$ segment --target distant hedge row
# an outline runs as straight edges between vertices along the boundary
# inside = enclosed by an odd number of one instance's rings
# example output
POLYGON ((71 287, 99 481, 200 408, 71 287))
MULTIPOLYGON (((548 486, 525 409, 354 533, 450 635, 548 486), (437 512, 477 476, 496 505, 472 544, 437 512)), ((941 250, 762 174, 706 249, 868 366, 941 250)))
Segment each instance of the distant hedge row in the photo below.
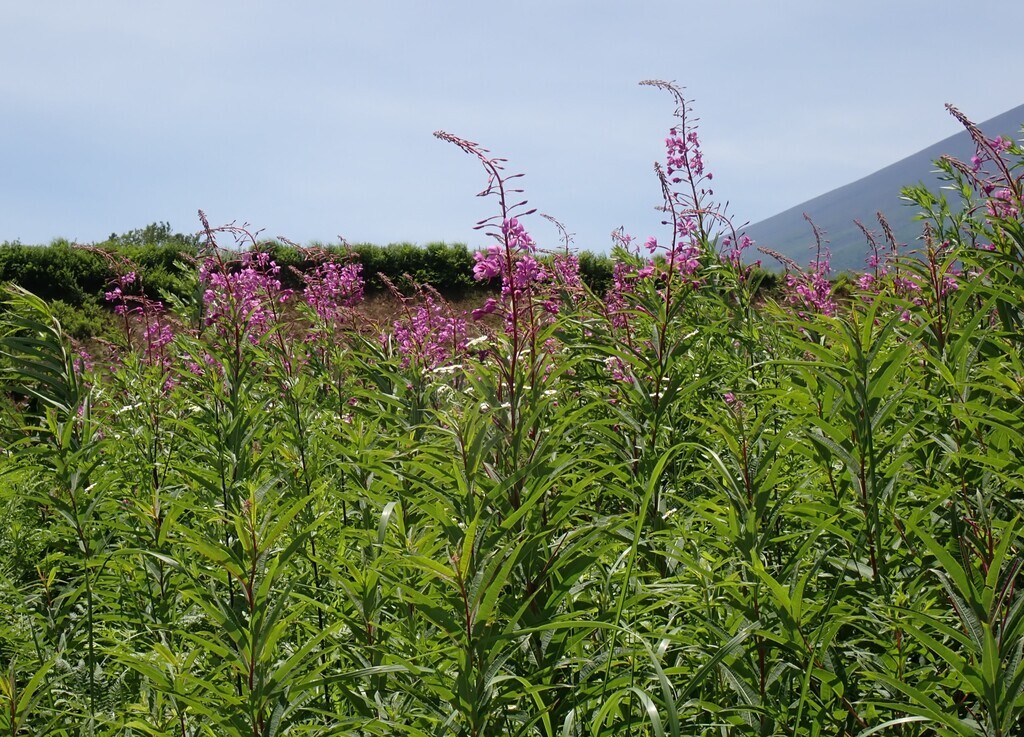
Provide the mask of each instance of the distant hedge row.
MULTIPOLYGON (((98 251, 73 246, 63 241, 56 241, 48 246, 0 245, 0 282, 13 282, 49 301, 58 300, 75 307, 102 302, 104 292, 109 289, 118 269, 98 251)), ((112 256, 130 260, 133 269, 143 276, 148 294, 155 297, 168 293, 182 294, 185 281, 180 262, 189 255, 188 250, 175 246, 155 246, 110 250, 112 256)))
MULTIPOLYGON (((147 296, 157 299, 171 294, 183 296, 190 292, 199 246, 197 237, 170 233, 165 227, 150 226, 88 247, 75 246, 59 239, 46 246, 32 246, 15 243, 0 243, 0 282, 13 282, 49 301, 59 301, 75 308, 102 304, 104 292, 110 289, 115 276, 127 269, 138 272, 147 296), (146 235, 160 238, 145 242, 146 235)), ((420 284, 429 284, 449 299, 462 298, 472 289, 495 289, 497 284, 481 285, 473 280, 473 253, 463 244, 432 243, 424 246, 403 243, 380 246, 371 244, 303 249, 275 242, 260 244, 281 267, 281 279, 286 287, 302 287, 302 274, 324 256, 355 259, 363 265, 363 273, 369 293, 386 289, 385 279, 399 286, 407 283, 407 276, 420 284)), ((612 281, 612 261, 607 257, 583 252, 579 257, 583 279, 596 291, 603 294, 612 281)))
MULTIPOLYGON (((130 270, 138 273, 146 296, 158 300, 173 295, 187 299, 195 286, 195 271, 201 244, 200 236, 174 233, 167 223, 155 223, 144 228, 110 236, 106 241, 88 246, 75 246, 61 239, 44 246, 24 245, 18 242, 0 242, 0 284, 13 281, 51 303, 67 331, 79 338, 101 334, 110 317, 103 293, 111 289, 116 276, 130 270)), ((314 246, 303 248, 272 241, 259 244, 281 267, 280 277, 285 287, 296 289, 303 287, 302 275, 322 258, 354 259, 362 264, 367 293, 384 292, 388 280, 400 288, 408 288, 408 277, 418 284, 430 285, 448 299, 458 299, 498 289, 498 279, 483 285, 473 279, 474 254, 463 244, 432 243, 424 246, 402 243, 386 245, 314 246)), ((604 294, 612 283, 613 260, 607 256, 584 252, 578 254, 582 278, 597 294, 604 294)), ((757 280, 763 293, 776 289, 780 282, 779 274, 758 270, 757 280)))

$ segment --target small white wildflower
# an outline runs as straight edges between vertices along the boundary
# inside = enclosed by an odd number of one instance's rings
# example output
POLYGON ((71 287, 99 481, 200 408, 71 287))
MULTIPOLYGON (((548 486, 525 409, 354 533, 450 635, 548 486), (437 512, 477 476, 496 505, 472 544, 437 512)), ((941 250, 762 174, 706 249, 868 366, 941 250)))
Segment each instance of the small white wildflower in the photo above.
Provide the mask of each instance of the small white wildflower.
POLYGON ((482 335, 467 341, 466 346, 469 348, 474 348, 478 346, 486 345, 489 341, 488 335, 482 335))
POLYGON ((451 364, 453 365, 441 366, 437 367, 433 369, 433 373, 440 375, 450 375, 455 373, 463 368, 461 364, 451 364))
POLYGON ((436 392, 439 398, 443 401, 450 403, 454 402, 455 398, 455 391, 450 385, 442 385, 436 388, 436 392))

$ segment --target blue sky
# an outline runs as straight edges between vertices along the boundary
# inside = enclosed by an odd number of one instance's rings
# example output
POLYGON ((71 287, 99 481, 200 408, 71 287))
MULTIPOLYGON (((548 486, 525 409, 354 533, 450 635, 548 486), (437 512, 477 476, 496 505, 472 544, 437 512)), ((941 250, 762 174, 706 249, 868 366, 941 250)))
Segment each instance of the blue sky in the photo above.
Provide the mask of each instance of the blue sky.
MULTIPOLYGON (((198 229, 197 209, 204 209, 214 224, 236 221, 299 242, 461 241, 477 247, 485 242, 472 225, 493 213, 493 202, 473 197, 486 184, 483 170, 469 156, 430 135, 438 128, 481 143, 519 172, 531 205, 564 221, 580 249, 605 251, 617 226, 640 238, 660 234, 659 189, 653 174, 674 107, 668 94, 636 85, 646 78, 674 79, 692 99, 716 196, 729 202, 735 223, 755 222, 887 165, 960 130, 942 107, 950 101, 979 122, 1024 102, 1019 28, 1024 27, 1024 3, 951 0, 644 1, 520 0, 514 3, 392 0, 201 1, 7 0, 0 7, 0 239, 42 244, 60 236, 86 243, 160 220, 185 233, 198 229)), ((540 245, 557 247, 557 234, 549 223, 536 217, 527 223, 540 245)))

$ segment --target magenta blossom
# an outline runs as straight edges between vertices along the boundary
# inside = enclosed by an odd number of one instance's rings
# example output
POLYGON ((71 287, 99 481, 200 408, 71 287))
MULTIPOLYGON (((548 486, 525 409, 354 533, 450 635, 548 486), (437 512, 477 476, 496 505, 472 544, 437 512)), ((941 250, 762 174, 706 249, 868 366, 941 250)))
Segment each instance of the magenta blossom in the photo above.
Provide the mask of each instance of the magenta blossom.
POLYGON ((502 227, 502 231, 508 249, 513 252, 522 251, 532 253, 537 249, 532 238, 518 219, 513 217, 504 221, 502 227))
POLYGON ((836 315, 837 306, 832 297, 832 285, 828 278, 830 270, 830 254, 825 248, 823 252, 811 262, 811 271, 789 274, 786 278, 787 285, 792 290, 786 300, 792 305, 798 308, 798 314, 803 315, 802 311, 806 309, 828 316, 836 315))
POLYGON ((333 262, 326 262, 318 266, 306 277, 307 285, 303 295, 306 301, 315 311, 319 318, 325 321, 336 320, 345 309, 350 308, 362 301, 364 293, 364 282, 361 275, 362 265, 358 263, 340 264, 333 262))
MULTIPOLYGON (((413 364, 428 368, 434 368, 447 362, 466 349, 467 339, 465 319, 448 314, 444 305, 438 302, 428 291, 423 296, 424 303, 408 313, 405 319, 394 321, 392 335, 402 357, 401 367, 406 368, 413 364)), ((387 343, 389 337, 385 335, 380 337, 383 343, 387 343)))
POLYGON ((486 315, 494 313, 498 305, 497 300, 493 298, 488 298, 482 306, 473 310, 470 314, 474 320, 478 320, 482 318, 486 315))
POLYGON ((277 314, 276 304, 286 302, 292 294, 291 290, 283 289, 278 276, 281 268, 265 252, 248 252, 242 255, 240 270, 232 270, 223 265, 213 261, 204 262, 199 269, 200 280, 207 285, 203 297, 206 308, 206 325, 217 325, 222 334, 228 332, 228 324, 239 323, 245 325, 250 341, 254 343, 269 330, 277 314))
POLYGON ((705 174, 704 164, 697 132, 691 129, 684 137, 680 136, 680 127, 673 127, 665 141, 667 152, 667 167, 666 172, 671 179, 672 183, 677 184, 687 179, 696 180, 705 177, 712 180, 712 173, 705 174), (684 176, 673 176, 678 172, 682 172, 684 176))
POLYGON ((531 285, 547 281, 549 274, 538 261, 531 256, 525 256, 516 262, 513 274, 512 285, 513 289, 520 291, 528 289, 531 285))
POLYGON ((505 267, 505 261, 503 252, 500 246, 493 245, 488 247, 486 251, 474 253, 474 259, 476 262, 473 269, 474 278, 478 281, 486 281, 499 276, 503 275, 505 267))
POLYGON ((1018 217, 1020 203, 1015 197, 1014 193, 1010 189, 1003 188, 994 192, 986 202, 986 208, 990 217, 1006 220, 1011 220, 1018 217))
POLYGON ((562 254, 554 257, 552 266, 554 279, 561 286, 573 290, 582 288, 583 284, 580 272, 580 266, 578 257, 574 254, 562 254))

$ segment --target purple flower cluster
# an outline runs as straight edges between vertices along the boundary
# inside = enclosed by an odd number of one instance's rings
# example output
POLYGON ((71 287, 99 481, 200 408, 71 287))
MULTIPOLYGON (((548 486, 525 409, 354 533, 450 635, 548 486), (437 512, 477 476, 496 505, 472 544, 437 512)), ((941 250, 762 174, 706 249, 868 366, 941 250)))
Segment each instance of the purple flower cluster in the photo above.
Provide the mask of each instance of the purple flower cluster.
POLYGON ((874 272, 866 272, 858 278, 857 283, 859 289, 865 292, 870 292, 874 291, 876 282, 877 282, 878 278, 874 272))
POLYGON ((485 316, 494 313, 497 309, 499 305, 497 300, 494 298, 488 298, 482 306, 471 311, 471 316, 473 320, 480 320, 485 316))
POLYGON ((486 281, 503 275, 505 271, 505 265, 504 250, 501 246, 495 245, 491 245, 485 250, 474 253, 475 264, 473 270, 475 280, 480 281, 486 281))
MULTIPOLYGON (((1004 153, 1010 150, 1013 146, 1013 141, 1000 135, 993 139, 987 141, 993 152, 997 155, 1004 153)), ((992 156, 985 148, 979 147, 975 155, 971 157, 972 170, 978 173, 987 161, 991 160, 992 156)))
POLYGON ((362 277, 362 265, 358 263, 341 264, 331 261, 319 265, 306 278, 306 287, 303 294, 306 301, 314 310, 321 320, 328 322, 336 320, 343 311, 354 306, 363 300, 364 292, 364 281, 362 277))
POLYGON ((1020 212, 1021 202, 1011 190, 1007 188, 1003 188, 992 191, 989 197, 986 201, 986 208, 989 216, 993 218, 1005 220, 1012 220, 1017 218, 1020 212))
POLYGON ((835 316, 837 307, 832 297, 832 285, 828 277, 830 270, 830 258, 827 249, 812 261, 809 273, 801 271, 795 274, 791 273, 787 275, 786 280, 787 285, 790 289, 787 300, 792 306, 796 307, 799 315, 803 316, 805 310, 813 311, 828 316, 835 316))
POLYGON ((918 280, 911 275, 905 276, 896 276, 893 280, 893 288, 896 294, 909 299, 917 306, 923 305, 923 298, 920 296, 922 292, 922 287, 918 280))
POLYGON ((535 285, 546 282, 550 276, 546 269, 531 255, 525 255, 515 261, 510 288, 514 292, 525 294, 535 285))
POLYGON ((665 140, 667 155, 667 167, 666 172, 672 183, 676 184, 691 180, 695 181, 704 177, 710 180, 714 177, 709 171, 705 176, 705 169, 697 132, 691 129, 683 135, 681 128, 677 126, 670 129, 669 135, 665 140), (675 176, 681 171, 684 176, 675 176))
POLYGON ((491 245, 487 249, 474 253, 474 278, 479 281, 485 281, 502 276, 502 296, 520 295, 528 291, 535 284, 547 281, 550 275, 535 258, 536 248, 535 242, 518 219, 514 217, 504 220, 501 229, 503 245, 491 245), (511 274, 508 263, 510 256, 512 263, 511 274))
POLYGON ((200 266, 199 275, 201 282, 206 284, 203 299, 206 309, 206 325, 217 325, 219 332, 226 333, 231 325, 243 326, 251 342, 255 343, 271 328, 278 314, 277 305, 285 303, 291 296, 291 290, 283 289, 279 277, 280 268, 268 253, 248 251, 241 256, 240 268, 232 269, 229 265, 209 259, 200 266))
POLYGON ((1012 169, 1004 162, 1003 154, 1010 152, 1019 153, 1013 141, 1002 136, 991 139, 987 138, 962 113, 948 104, 947 109, 965 126, 976 144, 976 154, 972 156, 970 170, 952 160, 962 172, 974 177, 974 183, 986 197, 986 211, 990 218, 1001 220, 1013 220, 1018 218, 1024 205, 1022 198, 1021 177, 1014 175, 1012 169), (996 172, 986 171, 984 167, 989 163, 993 164, 996 172))
POLYGON ((732 391, 723 393, 722 397, 729 409, 737 413, 742 411, 745 406, 744 402, 740 399, 732 391))
MULTIPOLYGON (((713 179, 713 174, 706 169, 696 125, 691 116, 691 104, 685 98, 681 89, 673 83, 659 80, 645 80, 640 85, 652 86, 668 92, 675 98, 677 123, 670 129, 665 141, 665 165, 656 164, 655 169, 661 182, 664 201, 664 211, 670 214, 673 227, 671 244, 662 248, 667 266, 663 275, 667 278, 677 274, 685 280, 691 280, 701 267, 701 259, 708 247, 709 237, 708 223, 725 217, 709 199, 714 193, 705 185, 713 179)), ((659 248, 655 239, 649 239, 647 245, 652 254, 659 248)))
MULTIPOLYGON (((929 270, 927 275, 908 274, 895 276, 892 283, 895 294, 907 300, 915 307, 923 307, 929 304, 937 305, 942 298, 959 289, 959 281, 960 271, 955 266, 942 271, 932 257, 929 264, 929 270)), ((909 322, 911 318, 910 311, 904 308, 900 319, 904 322, 909 322)))
POLYGON ((607 371, 611 379, 616 382, 629 384, 633 383, 633 377, 626 363, 620 358, 616 356, 610 356, 605 359, 604 364, 607 371))
MULTIPOLYGON (((452 315, 445 305, 425 290, 422 294, 423 303, 407 313, 405 319, 394 321, 392 336, 402 357, 401 367, 406 368, 414 364, 430 369, 446 363, 466 349, 467 336, 465 319, 452 315)), ((382 334, 381 340, 385 345, 390 337, 382 334)))
POLYGON ((667 258, 670 269, 684 278, 691 278, 700 268, 701 264, 700 260, 701 250, 699 246, 693 243, 687 244, 679 244, 670 252, 667 258))
MULTIPOLYGON (((877 293, 886 288, 891 289, 892 294, 908 302, 917 309, 935 303, 960 288, 961 270, 954 264, 944 264, 941 255, 949 251, 951 247, 950 242, 943 242, 939 249, 929 248, 926 271, 922 273, 911 270, 896 270, 891 278, 886 278, 889 274, 888 267, 883 266, 879 268, 877 256, 868 260, 873 270, 860 276, 857 283, 859 288, 866 293, 865 299, 870 302, 873 293, 877 293)), ((904 308, 899 318, 904 322, 909 322, 911 318, 910 308, 904 308)), ((981 250, 988 249, 982 245, 981 250)))
POLYGON ((583 284, 580 271, 580 266, 578 257, 575 254, 567 253, 555 256, 552 263, 552 275, 554 280, 557 284, 565 289, 573 291, 583 289, 583 284))
POLYGON ((503 221, 501 229, 503 245, 491 245, 486 250, 475 253, 474 278, 479 281, 483 281, 502 276, 502 296, 520 295, 528 292, 534 284, 547 281, 550 275, 535 258, 536 248, 535 242, 518 219, 513 217, 503 221), (513 268, 509 269, 510 258, 513 268))
POLYGON ((697 186, 705 179, 710 180, 713 176, 710 172, 706 172, 696 130, 690 129, 686 131, 685 119, 683 124, 670 129, 669 136, 665 139, 666 151, 666 174, 671 185, 685 184, 688 188, 665 195, 675 214, 675 221, 672 245, 661 247, 654 236, 648 238, 645 245, 651 255, 660 250, 664 251, 667 272, 677 274, 685 279, 692 277, 701 268, 701 225, 699 221, 700 205, 698 200, 697 186))
POLYGON ((174 339, 174 334, 170 325, 161 319, 158 312, 155 317, 145 328, 143 332, 143 336, 146 341, 148 351, 159 351, 169 344, 174 339))
POLYGON ((557 315, 561 311, 564 300, 576 304, 583 298, 586 292, 580 271, 579 258, 574 254, 566 252, 553 257, 550 269, 547 273, 547 293, 541 304, 544 311, 551 315, 557 315))
POLYGON ((201 362, 193 359, 187 360, 186 365, 187 372, 195 376, 200 377, 205 375, 208 369, 212 370, 216 375, 223 374, 223 365, 218 361, 209 353, 204 353, 201 358, 201 362))
POLYGON ((165 349, 174 339, 174 331, 171 325, 165 318, 163 306, 158 303, 152 303, 149 310, 145 314, 145 326, 143 330, 143 339, 145 343, 145 359, 151 365, 160 365, 165 369, 170 369, 171 359, 165 349))
POLYGON ((144 361, 150 365, 160 365, 165 369, 169 368, 171 361, 164 348, 174 340, 174 331, 164 314, 164 307, 160 302, 149 299, 143 295, 131 294, 132 288, 140 285, 140 279, 135 271, 129 271, 115 278, 113 288, 103 294, 106 302, 114 303, 114 312, 123 317, 125 334, 130 349, 133 343, 134 322, 142 321, 142 339, 144 343, 144 361))
MULTIPOLYGON (((726 263, 732 266, 737 270, 741 269, 742 256, 743 252, 753 246, 753 240, 748 236, 744 234, 737 239, 726 237, 722 239, 722 251, 720 257, 723 263, 726 263)), ((753 266, 761 266, 761 261, 759 260, 754 262, 753 266)))
POLYGON ((80 373, 81 372, 89 372, 93 371, 95 364, 94 359, 91 353, 84 349, 79 349, 77 352, 76 365, 80 373))
MULTIPOLYGON (((527 322, 533 322, 531 306, 534 298, 539 295, 538 286, 552 282, 552 275, 536 257, 536 243, 519 220, 514 217, 503 220, 501 228, 502 245, 496 244, 475 253, 474 278, 479 281, 486 281, 500 276, 502 280, 501 291, 502 303, 494 299, 488 299, 483 306, 472 311, 472 317, 477 320, 488 314, 502 312, 505 316, 507 331, 512 332, 512 323, 524 316, 527 322)), ((564 278, 579 284, 578 261, 563 259, 559 263, 557 278, 564 278), (573 276, 573 264, 575 264, 575 276, 573 276)), ((545 295, 542 307, 548 313, 558 313, 558 302, 550 295, 545 295)))
POLYGON ((506 245, 508 250, 514 253, 522 252, 533 253, 537 250, 533 239, 518 219, 513 217, 503 221, 502 230, 506 245))
POLYGON ((126 315, 129 311, 126 302, 126 295, 125 291, 136 283, 137 279, 136 272, 132 271, 118 277, 115 281, 113 289, 104 293, 104 297, 106 302, 116 303, 114 309, 116 314, 121 315, 126 315))
MULTIPOLYGON (((697 131, 688 121, 689 104, 674 84, 652 80, 640 83, 667 90, 677 99, 677 112, 680 122, 671 128, 665 140, 666 154, 664 172, 659 164, 654 165, 661 181, 665 200, 664 210, 672 216, 672 236, 670 245, 662 245, 655 236, 648 237, 644 244, 649 256, 640 259, 639 249, 633 249, 633 238, 619 230, 613 233, 615 243, 643 263, 617 267, 613 273, 613 286, 608 296, 608 310, 614 324, 619 325, 625 321, 624 309, 628 301, 628 294, 642 281, 653 278, 668 284, 676 276, 697 287, 701 280, 696 276, 701 269, 706 235, 703 218, 710 213, 701 203, 711 192, 702 188, 702 184, 714 176, 706 170, 697 131)), ((750 245, 750 239, 745 237, 734 249, 736 264, 739 259, 739 252, 750 245)))
POLYGON ((884 277, 889 273, 889 269, 883 262, 879 253, 877 242, 872 237, 868 240, 872 250, 867 260, 867 265, 869 270, 862 274, 857 280, 857 285, 860 290, 869 294, 864 297, 866 301, 870 302, 872 298, 869 293, 876 293, 881 285, 884 277))
POLYGON ((604 303, 607 316, 613 327, 623 329, 628 326, 628 311, 630 307, 629 297, 635 290, 637 282, 650 277, 653 272, 653 267, 649 264, 638 271, 628 263, 621 261, 616 261, 613 267, 612 285, 605 297, 604 303))
POLYGON ((675 276, 684 279, 689 286, 698 287, 701 281, 695 276, 701 267, 701 249, 697 241, 679 242, 671 247, 662 246, 655 236, 648 237, 643 246, 648 252, 647 256, 642 255, 640 249, 634 245, 635 239, 620 228, 612 233, 613 241, 633 258, 625 260, 617 260, 613 267, 611 287, 605 296, 605 310, 611 324, 618 329, 627 327, 629 313, 635 302, 633 296, 642 283, 666 284, 675 276), (653 258, 659 251, 662 255, 660 259, 653 258))

